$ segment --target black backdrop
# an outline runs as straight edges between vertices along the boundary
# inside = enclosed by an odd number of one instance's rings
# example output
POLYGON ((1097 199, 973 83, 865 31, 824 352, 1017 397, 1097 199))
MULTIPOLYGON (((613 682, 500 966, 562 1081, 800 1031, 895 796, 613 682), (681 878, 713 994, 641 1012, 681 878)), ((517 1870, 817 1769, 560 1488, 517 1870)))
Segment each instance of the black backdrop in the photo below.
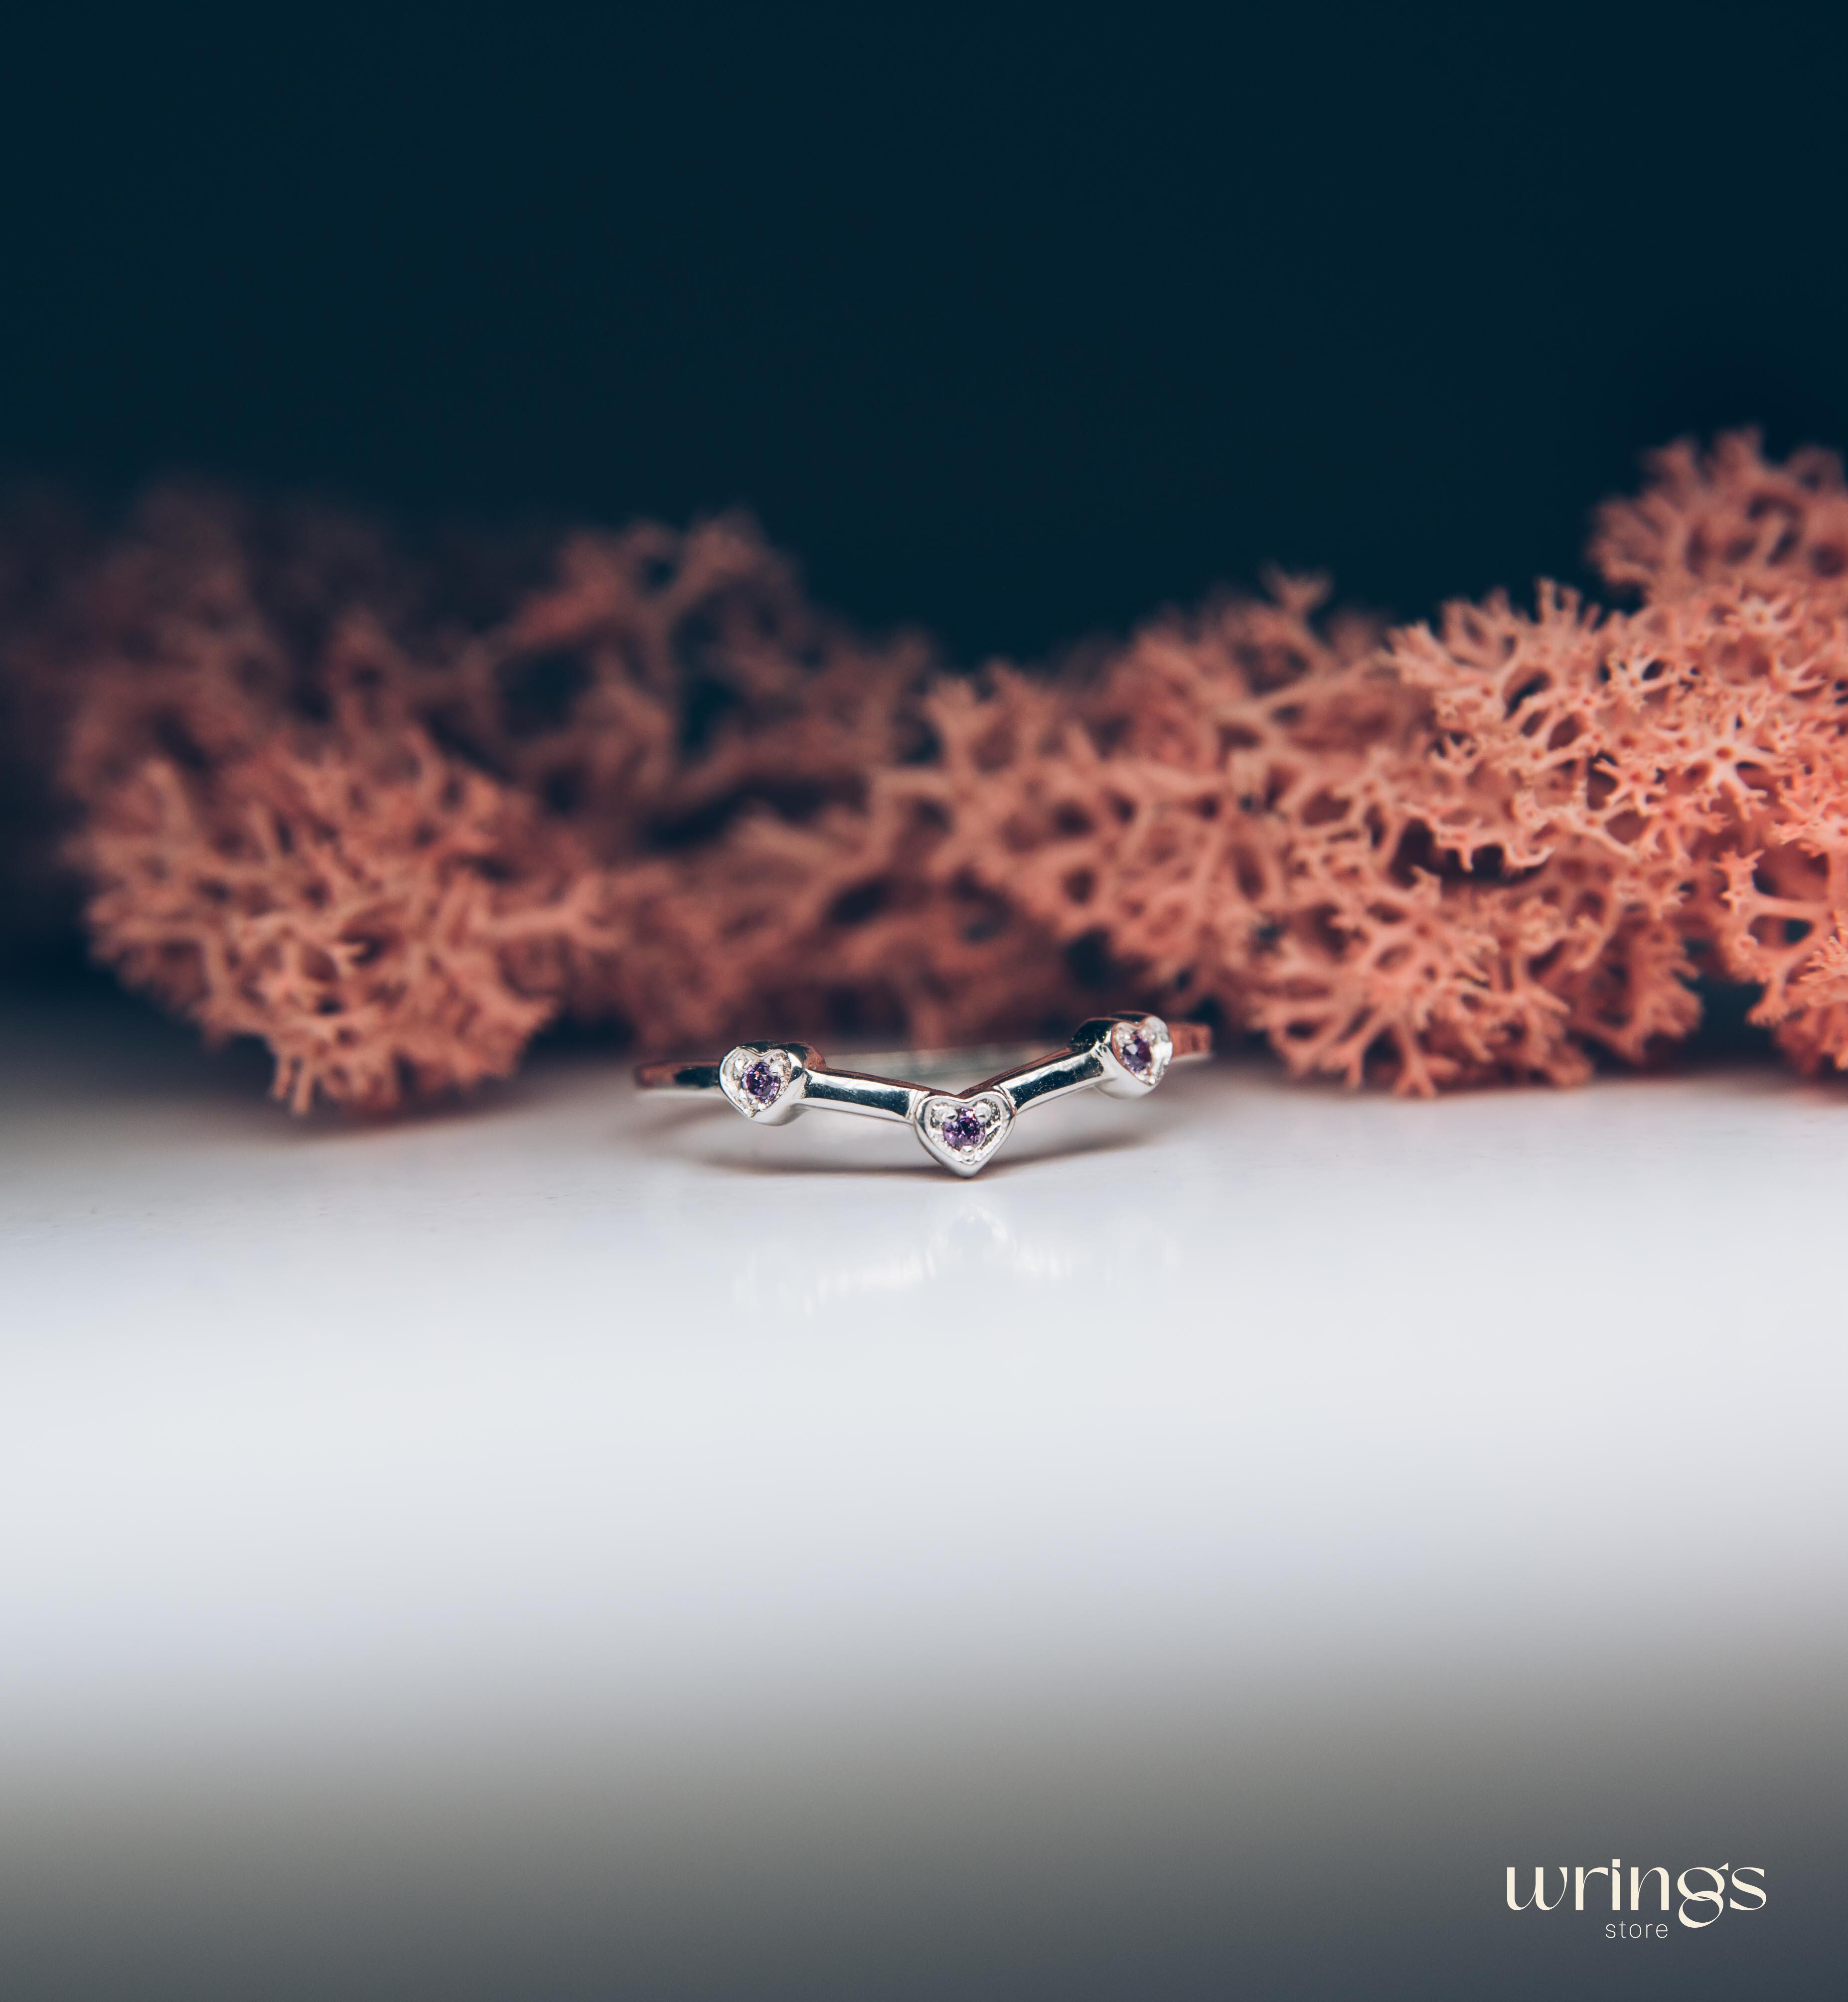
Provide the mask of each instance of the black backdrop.
POLYGON ((1411 616, 1448 595, 1576 570, 1589 504, 1632 479, 1637 452, 1673 434, 1756 420, 1773 443, 1848 441, 1842 35, 1765 9, 1613 22, 1511 8, 1424 18, 1294 9, 1222 17, 1216 30, 1048 15, 1032 26, 940 12, 793 21, 768 10, 577 22, 532 10, 354 22, 316 10, 267 9, 211 24, 84 17, 12 34, 0 73, 5 301, 0 339, 0 466, 115 491, 175 468, 319 490, 399 509, 503 517, 671 518, 743 503, 803 560, 818 591, 865 619, 923 620, 963 656, 1040 650, 1277 560, 1333 570, 1344 591, 1411 616))

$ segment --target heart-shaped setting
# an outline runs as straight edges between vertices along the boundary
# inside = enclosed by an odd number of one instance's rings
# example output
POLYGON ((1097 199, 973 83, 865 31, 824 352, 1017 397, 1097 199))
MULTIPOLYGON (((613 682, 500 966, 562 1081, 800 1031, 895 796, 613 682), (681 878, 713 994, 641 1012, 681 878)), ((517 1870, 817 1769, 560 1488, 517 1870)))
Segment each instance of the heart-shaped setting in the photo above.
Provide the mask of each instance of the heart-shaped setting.
POLYGON ((776 1046, 744 1045, 730 1051, 720 1066, 720 1083, 727 1099, 745 1117, 755 1119, 780 1110, 786 1114, 801 1095, 792 1089, 804 1075, 803 1067, 790 1051, 776 1046))
POLYGON ((1108 1044, 1111 1054, 1129 1077, 1145 1088, 1152 1090, 1164 1074, 1172 1055, 1172 1040, 1166 1024, 1159 1017, 1149 1016, 1117 1023, 1110 1031, 1108 1044))
POLYGON ((996 1091, 985 1091, 965 1098, 935 1093, 925 1099, 916 1115, 916 1128, 923 1146, 941 1163, 961 1176, 973 1175, 991 1158, 1011 1128, 1014 1116, 1012 1106, 996 1091))

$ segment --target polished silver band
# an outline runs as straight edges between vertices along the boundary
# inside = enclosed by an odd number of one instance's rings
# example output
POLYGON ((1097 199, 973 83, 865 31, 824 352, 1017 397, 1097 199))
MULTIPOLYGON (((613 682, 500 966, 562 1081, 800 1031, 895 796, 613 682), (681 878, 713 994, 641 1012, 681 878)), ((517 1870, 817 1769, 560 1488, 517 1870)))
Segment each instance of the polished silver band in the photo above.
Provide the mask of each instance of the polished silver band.
MULTIPOLYGON (((637 1068, 636 1082, 643 1089, 722 1093, 737 1111, 757 1124, 781 1125, 807 1109, 832 1110, 908 1125, 932 1158, 959 1176, 975 1174, 999 1149, 1019 1111, 1093 1087, 1114 1097, 1141 1097, 1158 1086, 1170 1063, 1211 1055, 1211 1030, 1198 1023, 1168 1024, 1157 1016, 1121 1013, 1082 1024, 1065 1048, 1019 1062, 955 1094, 919 1083, 832 1068, 818 1050, 804 1042, 759 1042, 737 1045, 717 1062, 649 1063, 637 1068)), ((956 1067, 959 1052, 918 1052, 897 1059, 910 1069, 934 1071, 956 1067)), ((962 1072, 1002 1052, 961 1052, 962 1072)))

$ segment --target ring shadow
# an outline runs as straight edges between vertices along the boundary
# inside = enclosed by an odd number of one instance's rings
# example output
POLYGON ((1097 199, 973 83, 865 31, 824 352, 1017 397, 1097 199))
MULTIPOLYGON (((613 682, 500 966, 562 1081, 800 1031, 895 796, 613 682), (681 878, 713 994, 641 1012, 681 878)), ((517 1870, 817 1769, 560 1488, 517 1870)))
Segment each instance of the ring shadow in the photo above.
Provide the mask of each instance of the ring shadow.
MULTIPOLYGON (((919 1149, 915 1159, 870 1162, 858 1159, 832 1159, 812 1153, 800 1156, 745 1156, 727 1149, 717 1135, 710 1146, 699 1140, 690 1119, 657 1129, 656 1143, 690 1163, 726 1174, 745 1177, 867 1176, 938 1180, 946 1173, 919 1149)), ((1063 1145, 1042 1141, 995 1158, 975 1177, 950 1179, 985 1181, 1053 1158, 1070 1158, 1131 1149, 1147 1145, 1148 1135, 1128 1133, 1087 1135, 1063 1145)), ((685 1108, 696 1118, 706 1108, 685 1108)))

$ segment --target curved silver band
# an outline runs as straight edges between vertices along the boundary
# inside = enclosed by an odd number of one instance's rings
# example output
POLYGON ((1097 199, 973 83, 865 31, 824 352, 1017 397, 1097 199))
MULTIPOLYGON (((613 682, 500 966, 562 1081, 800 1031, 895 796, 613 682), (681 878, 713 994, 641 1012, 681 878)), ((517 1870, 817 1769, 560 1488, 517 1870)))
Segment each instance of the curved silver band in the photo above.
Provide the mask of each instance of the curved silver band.
MULTIPOLYGON (((1201 1024, 1169 1024, 1156 1017, 1127 1013, 1094 1018, 1083 1024, 1063 1048, 1027 1059, 954 1094, 922 1083, 832 1068, 814 1046, 802 1042, 742 1044, 718 1061, 650 1063, 637 1067, 635 1081, 642 1089, 722 1094, 744 1115, 758 1123, 781 1124, 809 1108, 835 1111, 911 1125, 933 1157, 957 1174, 973 1174, 992 1156, 1019 1111, 1093 1087, 1116 1097, 1142 1097, 1159 1084, 1170 1063, 1211 1055, 1211 1030, 1201 1024)), ((895 1053, 894 1061, 919 1069, 954 1069, 959 1052, 895 1053)), ((1007 1053, 996 1048, 961 1052, 963 1070, 1007 1053)))

